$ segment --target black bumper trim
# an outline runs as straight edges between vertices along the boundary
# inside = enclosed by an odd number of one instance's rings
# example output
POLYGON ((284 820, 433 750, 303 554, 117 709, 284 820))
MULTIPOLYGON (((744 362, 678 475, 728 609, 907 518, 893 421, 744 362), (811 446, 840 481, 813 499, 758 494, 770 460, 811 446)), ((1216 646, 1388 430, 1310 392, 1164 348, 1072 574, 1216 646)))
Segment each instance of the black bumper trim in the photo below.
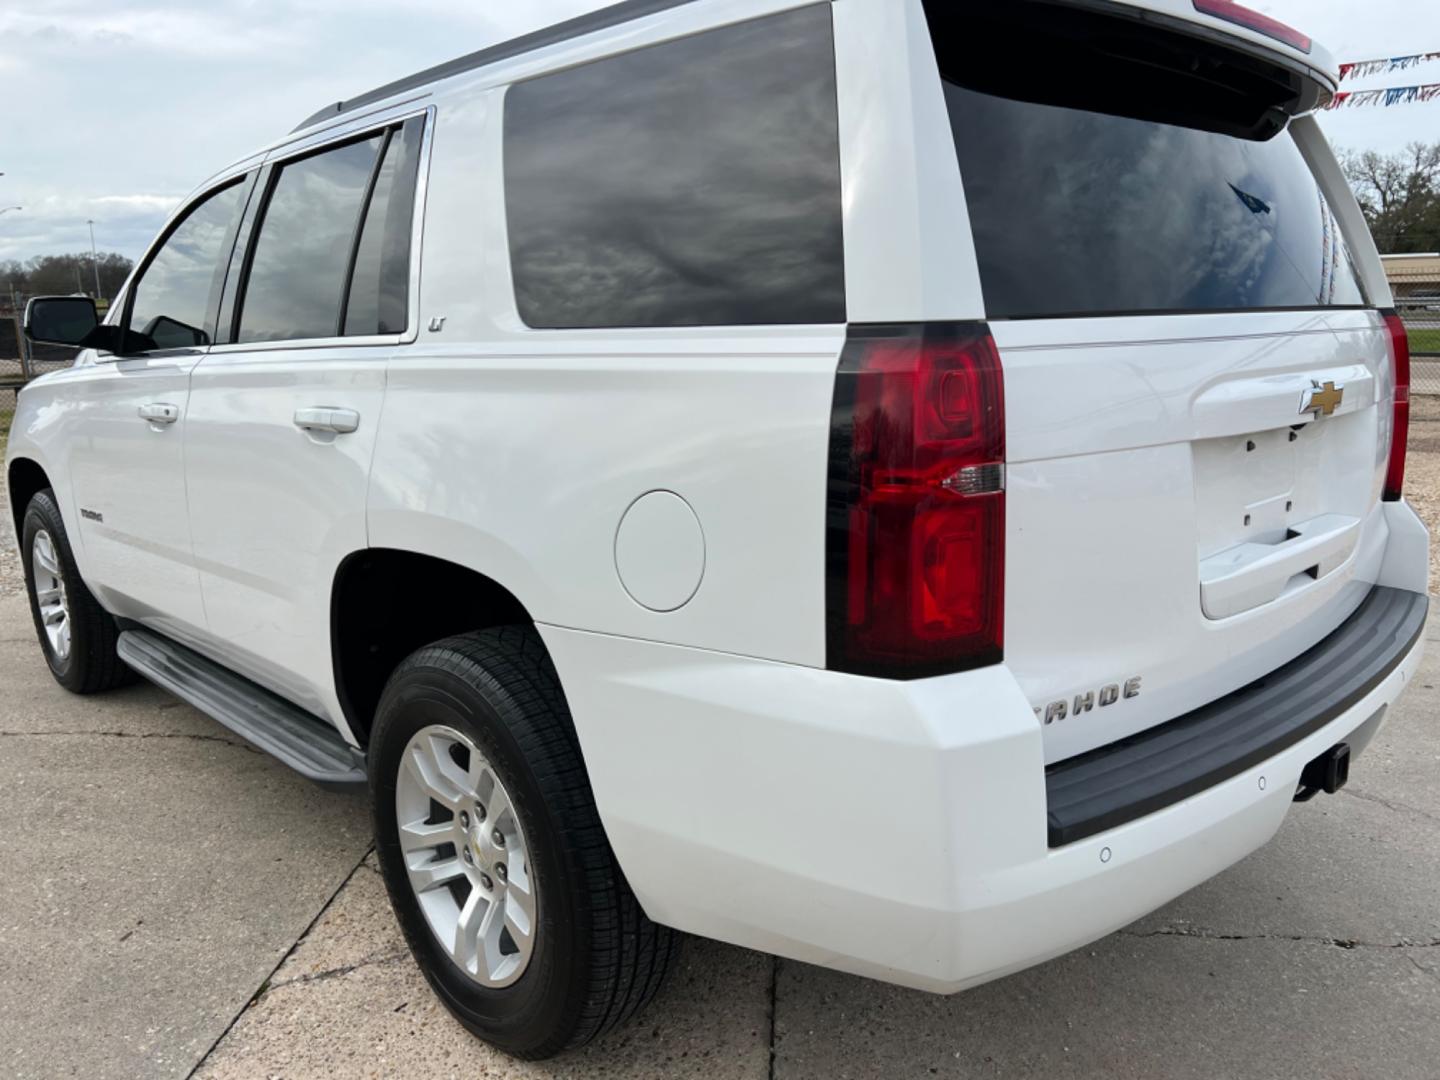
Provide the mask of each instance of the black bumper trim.
POLYGON ((1428 610, 1428 596, 1378 585, 1338 629, 1305 653, 1262 678, 1214 702, 1144 732, 1050 766, 1046 770, 1048 842, 1053 849, 1138 819, 1207 789, 1283 751, 1357 704, 1399 665, 1423 632, 1428 610))

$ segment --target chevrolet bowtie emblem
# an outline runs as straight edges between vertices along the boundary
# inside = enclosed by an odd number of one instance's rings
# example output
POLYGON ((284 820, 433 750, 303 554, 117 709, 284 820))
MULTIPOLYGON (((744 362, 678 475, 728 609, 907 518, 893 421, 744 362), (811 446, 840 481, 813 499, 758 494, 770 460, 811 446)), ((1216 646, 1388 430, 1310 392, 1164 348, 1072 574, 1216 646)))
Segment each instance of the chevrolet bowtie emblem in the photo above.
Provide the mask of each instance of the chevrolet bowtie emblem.
POLYGON ((1313 385, 1300 409, 1301 414, 1313 413, 1318 416, 1331 416, 1343 401, 1344 387, 1337 387, 1333 381, 1328 381, 1323 384, 1312 380, 1313 385))

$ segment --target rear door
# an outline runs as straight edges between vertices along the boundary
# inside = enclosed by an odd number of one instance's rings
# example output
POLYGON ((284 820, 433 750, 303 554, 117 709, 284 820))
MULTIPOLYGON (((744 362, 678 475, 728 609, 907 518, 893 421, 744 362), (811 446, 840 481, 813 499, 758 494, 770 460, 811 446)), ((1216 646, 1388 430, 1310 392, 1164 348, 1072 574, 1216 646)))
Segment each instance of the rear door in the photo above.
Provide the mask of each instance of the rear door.
POLYGON ((1287 128, 1278 83, 1255 90, 1249 51, 1228 60, 1208 44, 1187 65, 1184 39, 1123 36, 1088 23, 1064 28, 1040 50, 1058 69, 1027 84, 1008 69, 941 65, 987 312, 1004 367, 1008 448, 1006 658, 1043 721, 1047 758, 1056 761, 1162 722, 1260 677, 1326 636, 1360 603, 1376 573, 1386 539, 1379 504, 1389 446, 1392 392, 1388 337, 1367 299, 1331 203, 1350 194, 1324 190, 1306 161, 1318 135, 1304 121, 1287 128), (1149 65, 1167 54, 1181 62, 1161 79, 1149 65), (1085 82, 1066 78, 1070 64, 1084 68, 1085 82))
POLYGON ((191 522, 212 654, 313 712, 336 717, 330 649, 330 587, 342 558, 366 546, 365 497, 384 395, 386 362, 409 330, 415 191, 425 120, 423 113, 285 156, 268 164, 257 214, 245 225, 237 255, 244 265, 233 299, 227 298, 229 341, 214 348, 192 374, 186 460, 191 522))

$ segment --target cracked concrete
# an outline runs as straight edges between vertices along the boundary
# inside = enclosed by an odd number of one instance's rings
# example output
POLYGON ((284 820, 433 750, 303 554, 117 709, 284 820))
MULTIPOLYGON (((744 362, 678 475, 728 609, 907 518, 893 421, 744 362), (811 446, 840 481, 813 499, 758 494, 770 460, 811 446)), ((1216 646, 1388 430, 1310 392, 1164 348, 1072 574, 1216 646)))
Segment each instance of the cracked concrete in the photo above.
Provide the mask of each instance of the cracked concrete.
MULTIPOLYGON (((1440 958, 1440 911, 1432 898, 1440 879, 1440 831, 1395 763, 1429 762, 1416 776, 1433 785, 1440 747, 1431 722, 1440 694, 1417 685, 1356 769, 1357 780, 1385 788, 1387 796, 1318 800, 1296 808, 1275 842, 1246 861, 1134 926, 1056 961, 947 1000, 709 943, 690 942, 683 977, 636 1024, 589 1051, 542 1066, 511 1063, 468 1039, 434 1002, 401 948, 378 875, 358 873, 204 1065, 201 1076, 360 1076, 375 1072, 488 1076, 711 1075, 788 1078, 1005 1075, 1051 1077, 1432 1077, 1440 1045, 1440 975, 1424 958, 1440 958), (662 1043, 650 1046, 643 1037, 652 1024, 662 1043), (706 1012, 707 1026, 690 1029, 696 1011, 706 1012), (713 980, 697 987, 700 970, 713 980)), ((1440 674, 1440 654, 1423 671, 1440 674)))
POLYGON ((1393 811, 1419 815, 1433 822, 1440 823, 1440 817, 1423 809, 1394 800, 1383 798, 1377 795, 1348 786, 1339 793, 1345 796, 1373 802, 1393 811))
POLYGON ((1434 1078, 1440 984, 1416 969, 1402 951, 1300 947, 1291 942, 1257 939, 1225 943, 1182 936, 1140 938, 1120 933, 1049 964, 947 999, 876 986, 790 964, 782 965, 776 1077, 857 1078, 904 1076, 1120 1077, 1213 1080, 1217 1077, 1379 1077, 1434 1078))
POLYGON ((235 739, 225 729, 152 687, 138 686, 91 698, 77 698, 56 687, 40 657, 21 599, 0 597, 0 632, 26 638, 23 647, 0 646, 0 992, 0 1076, 158 1077, 186 1075, 249 1001, 260 981, 276 967, 371 844, 364 800, 327 794, 235 739))
POLYGON ((1123 935, 1141 938, 1166 937, 1186 937, 1206 940, 1229 941, 1285 941, 1323 945, 1346 949, 1366 948, 1381 949, 1422 949, 1440 947, 1440 940, 1424 941, 1370 942, 1344 938, 1327 938, 1299 935, 1257 934, 1233 934, 1195 927, 1165 927, 1141 932, 1130 929, 1118 931, 1123 935))
POLYGON ((408 951, 399 951, 314 973, 268 983, 261 991, 265 993, 291 987, 345 976, 368 967, 398 963, 407 960, 410 955, 408 951))
POLYGON ((20 731, 0 730, 0 738, 14 737, 21 738, 108 738, 131 739, 183 739, 219 743, 258 754, 264 753, 240 740, 219 735, 190 732, 144 732, 140 733, 117 731, 20 731))
POLYGON ((771 959, 758 954, 706 943, 693 943, 675 980, 652 1011, 583 1052, 548 1064, 517 1063, 476 1042, 445 1013, 415 968, 389 909, 380 875, 363 871, 374 866, 372 857, 366 861, 198 1071, 207 1080, 261 1076, 572 1076, 747 1078, 764 1076, 768 1069, 771 1015, 771 959))

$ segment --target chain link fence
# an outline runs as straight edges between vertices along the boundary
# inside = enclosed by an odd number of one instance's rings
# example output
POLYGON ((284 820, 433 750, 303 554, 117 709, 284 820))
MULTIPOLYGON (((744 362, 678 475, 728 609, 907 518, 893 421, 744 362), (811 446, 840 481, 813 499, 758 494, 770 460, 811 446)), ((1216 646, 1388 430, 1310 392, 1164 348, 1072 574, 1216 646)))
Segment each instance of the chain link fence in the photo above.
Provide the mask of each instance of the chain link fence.
POLYGON ((18 306, 14 310, 0 308, 0 448, 7 437, 13 417, 19 390, 29 380, 43 373, 67 367, 73 363, 76 351, 72 349, 47 346, 35 346, 24 339, 19 311, 24 309, 18 306))
POLYGON ((1411 387, 1414 394, 1440 395, 1440 254, 1385 256, 1384 261, 1397 309, 1408 330, 1412 357, 1411 387))
POLYGON ((0 316, 0 445, 4 442, 10 427, 19 387, 28 379, 28 365, 19 320, 13 317, 0 316))

